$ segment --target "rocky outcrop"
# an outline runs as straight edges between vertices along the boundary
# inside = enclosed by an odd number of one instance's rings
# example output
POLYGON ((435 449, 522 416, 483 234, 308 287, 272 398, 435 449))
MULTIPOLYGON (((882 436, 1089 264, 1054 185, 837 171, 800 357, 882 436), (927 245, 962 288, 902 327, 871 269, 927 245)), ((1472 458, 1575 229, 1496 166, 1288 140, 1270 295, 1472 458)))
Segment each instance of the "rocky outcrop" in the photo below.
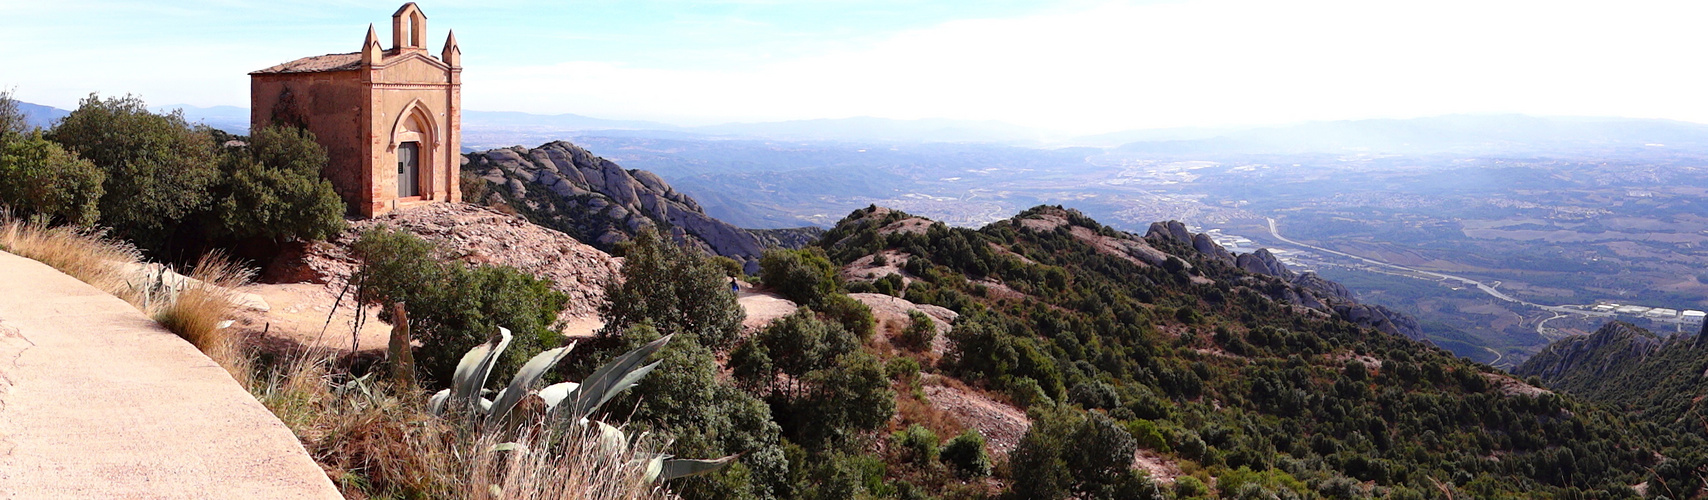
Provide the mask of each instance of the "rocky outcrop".
POLYGON ((1522 376, 1537 376, 1551 386, 1573 374, 1583 377, 1599 377, 1622 365, 1636 365, 1663 347, 1664 339, 1652 333, 1623 322, 1608 322, 1591 335, 1563 339, 1550 344, 1515 370, 1515 374, 1522 376))
POLYGON ((276 273, 300 281, 326 284, 336 295, 357 267, 357 262, 349 253, 349 248, 365 230, 381 226, 409 232, 435 243, 452 255, 472 264, 508 265, 551 282, 554 289, 565 292, 570 298, 563 315, 567 318, 595 315, 603 298, 603 284, 619 275, 620 261, 561 232, 534 224, 519 216, 501 213, 489 208, 466 204, 436 203, 394 211, 376 218, 358 221, 333 241, 314 243, 275 263, 270 267, 291 269, 276 273))
POLYGON ((1200 233, 1192 237, 1191 244, 1195 250, 1209 258, 1229 264, 1236 264, 1236 259, 1233 254, 1217 243, 1205 233, 1200 233))
POLYGON ((1352 292, 1340 284, 1323 278, 1311 272, 1298 273, 1290 269, 1267 249, 1259 249, 1252 253, 1235 255, 1219 245, 1206 233, 1192 234, 1182 222, 1170 221, 1151 223, 1144 239, 1159 243, 1174 242, 1189 247, 1197 253, 1201 259, 1221 262, 1253 274, 1280 279, 1286 286, 1277 288, 1265 287, 1271 298, 1326 313, 1336 314, 1356 324, 1373 328, 1389 334, 1427 342, 1419 322, 1410 316, 1379 305, 1359 303, 1352 292))
POLYGON ((1266 248, 1261 248, 1252 253, 1239 255, 1236 259, 1237 267, 1256 274, 1278 277, 1290 281, 1296 277, 1295 273, 1289 269, 1282 263, 1266 248))
POLYGON ((1151 224, 1144 238, 1151 239, 1166 239, 1189 245, 1193 244, 1192 236, 1183 223, 1179 221, 1171 220, 1164 222, 1155 222, 1151 224))
POLYGON ((649 226, 705 253, 733 258, 743 263, 748 273, 757 273, 757 261, 765 246, 754 234, 708 216, 694 199, 677 191, 657 175, 643 170, 627 170, 566 141, 555 141, 533 149, 516 147, 469 153, 463 169, 487 181, 493 192, 484 203, 504 202, 538 224, 561 230, 587 243, 608 251, 649 226))

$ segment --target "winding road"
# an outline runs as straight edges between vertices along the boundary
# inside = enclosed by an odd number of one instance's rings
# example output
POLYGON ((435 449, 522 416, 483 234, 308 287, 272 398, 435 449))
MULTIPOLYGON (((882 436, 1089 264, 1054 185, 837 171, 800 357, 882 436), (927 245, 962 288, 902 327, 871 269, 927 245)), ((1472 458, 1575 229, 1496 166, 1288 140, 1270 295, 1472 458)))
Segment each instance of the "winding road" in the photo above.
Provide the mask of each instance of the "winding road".
POLYGON ((1266 218, 1271 236, 1285 243, 1326 253, 1357 260, 1372 265, 1424 275, 1446 280, 1456 281, 1468 286, 1474 286, 1479 290, 1495 298, 1556 313, 1575 314, 1599 317, 1613 317, 1614 313, 1607 313, 1562 306, 1538 304, 1522 300, 1503 293, 1492 286, 1473 279, 1441 273, 1421 270, 1341 252, 1288 239, 1280 234, 1276 220, 1272 218, 1266 218))

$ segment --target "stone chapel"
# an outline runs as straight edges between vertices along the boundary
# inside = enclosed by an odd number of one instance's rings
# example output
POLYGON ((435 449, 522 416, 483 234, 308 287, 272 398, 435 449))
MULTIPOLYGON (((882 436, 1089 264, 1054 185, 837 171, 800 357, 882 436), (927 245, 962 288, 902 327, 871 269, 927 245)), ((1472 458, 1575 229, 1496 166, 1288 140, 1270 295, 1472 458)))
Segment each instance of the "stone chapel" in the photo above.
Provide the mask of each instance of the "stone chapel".
POLYGON ((371 24, 361 51, 306 57, 251 73, 251 131, 275 124, 298 126, 313 132, 330 157, 323 173, 356 216, 372 217, 412 205, 445 201, 460 202, 459 172, 461 159, 460 52, 453 32, 436 58, 426 48, 427 18, 413 1, 404 5, 392 15, 392 47, 383 48, 371 24))

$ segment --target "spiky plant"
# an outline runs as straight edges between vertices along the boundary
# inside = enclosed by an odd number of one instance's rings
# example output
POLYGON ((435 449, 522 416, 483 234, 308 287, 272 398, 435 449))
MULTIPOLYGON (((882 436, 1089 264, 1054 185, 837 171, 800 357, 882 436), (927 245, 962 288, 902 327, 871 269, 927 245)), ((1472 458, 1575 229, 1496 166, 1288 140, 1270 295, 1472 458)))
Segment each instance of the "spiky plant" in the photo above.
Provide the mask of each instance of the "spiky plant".
POLYGON ((645 468, 645 480, 658 482, 714 472, 733 462, 737 454, 713 460, 679 459, 667 454, 629 450, 630 437, 616 426, 589 418, 601 405, 637 384, 639 380, 658 366, 659 362, 644 364, 649 357, 663 347, 672 337, 666 336, 620 356, 599 367, 581 382, 564 382, 537 389, 545 376, 576 344, 548 350, 533 357, 520 368, 510 383, 491 400, 482 397, 483 389, 494 367, 513 338, 510 330, 500 327, 499 334, 465 354, 456 368, 450 388, 439 391, 429 399, 429 411, 439 416, 467 419, 486 434, 504 435, 518 431, 526 423, 515 409, 528 395, 538 395, 545 403, 544 431, 548 435, 568 435, 572 432, 596 431, 602 449, 614 456, 632 456, 637 465, 645 468))

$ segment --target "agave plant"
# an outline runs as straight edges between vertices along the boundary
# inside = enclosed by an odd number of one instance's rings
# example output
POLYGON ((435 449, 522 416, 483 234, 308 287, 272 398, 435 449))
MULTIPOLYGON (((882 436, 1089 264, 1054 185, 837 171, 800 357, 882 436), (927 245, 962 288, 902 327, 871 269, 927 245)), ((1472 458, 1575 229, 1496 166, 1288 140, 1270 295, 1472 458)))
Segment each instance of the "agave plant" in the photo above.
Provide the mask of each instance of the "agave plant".
MULTIPOLYGON (((434 394, 429 401, 429 410, 436 415, 471 418, 487 432, 514 430, 523 424, 514 409, 527 395, 536 394, 546 403, 546 425, 555 431, 568 432, 596 430, 603 450, 614 455, 628 453, 629 437, 618 427, 589 418, 601 405, 637 384, 639 380, 658 366, 659 362, 644 364, 645 360, 664 346, 672 337, 667 336, 624 354, 598 368, 581 382, 558 383, 535 390, 545 376, 576 344, 548 350, 533 357, 520 368, 510 383, 491 400, 482 397, 484 387, 494 367, 513 338, 510 330, 500 327, 499 335, 472 349, 461 359, 454 373, 451 387, 434 394)), ((737 455, 711 460, 680 459, 663 453, 637 452, 633 454, 639 466, 645 467, 645 477, 652 482, 716 472, 734 461, 737 455)))

